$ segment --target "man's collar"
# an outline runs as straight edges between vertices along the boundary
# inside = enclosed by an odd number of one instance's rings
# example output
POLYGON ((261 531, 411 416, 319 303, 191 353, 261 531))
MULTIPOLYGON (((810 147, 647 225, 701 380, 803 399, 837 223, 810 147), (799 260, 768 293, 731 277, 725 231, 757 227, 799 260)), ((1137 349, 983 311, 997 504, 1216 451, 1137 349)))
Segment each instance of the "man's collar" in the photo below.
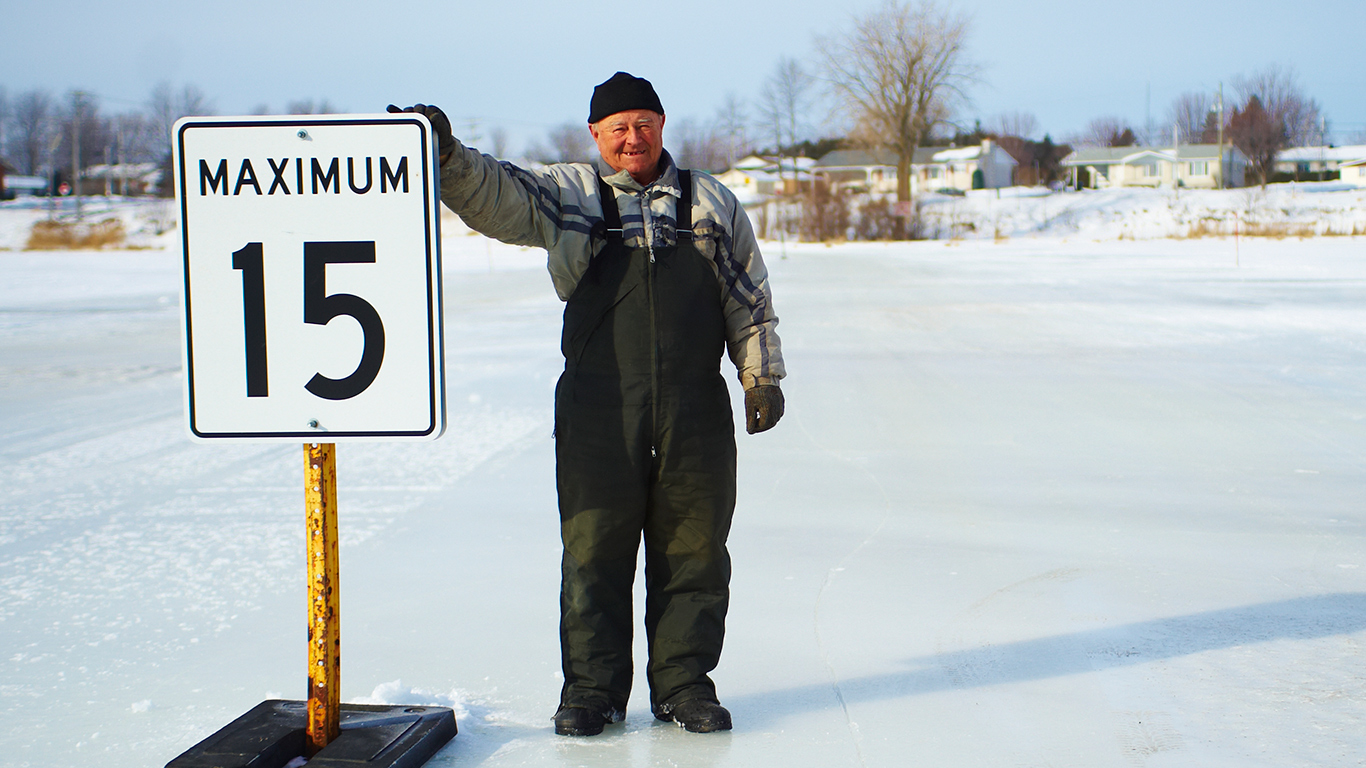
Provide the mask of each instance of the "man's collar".
POLYGON ((639 184, 626 170, 616 171, 600 156, 595 159, 594 164, 598 173, 604 181, 616 188, 632 192, 638 192, 651 188, 681 198, 681 190, 678 179, 678 169, 668 151, 663 149, 659 162, 662 168, 661 176, 648 186, 639 184))

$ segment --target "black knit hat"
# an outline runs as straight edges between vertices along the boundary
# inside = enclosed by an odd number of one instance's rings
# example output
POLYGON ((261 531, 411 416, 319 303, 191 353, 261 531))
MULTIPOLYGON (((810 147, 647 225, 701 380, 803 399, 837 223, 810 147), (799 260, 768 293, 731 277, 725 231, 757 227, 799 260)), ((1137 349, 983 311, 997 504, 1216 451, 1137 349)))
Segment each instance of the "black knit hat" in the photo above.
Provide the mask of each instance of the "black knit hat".
POLYGON ((619 71, 606 81, 595 87, 590 104, 590 112, 588 123, 593 124, 613 114, 627 110, 640 109, 650 110, 663 115, 664 109, 650 81, 636 77, 624 72, 619 71))

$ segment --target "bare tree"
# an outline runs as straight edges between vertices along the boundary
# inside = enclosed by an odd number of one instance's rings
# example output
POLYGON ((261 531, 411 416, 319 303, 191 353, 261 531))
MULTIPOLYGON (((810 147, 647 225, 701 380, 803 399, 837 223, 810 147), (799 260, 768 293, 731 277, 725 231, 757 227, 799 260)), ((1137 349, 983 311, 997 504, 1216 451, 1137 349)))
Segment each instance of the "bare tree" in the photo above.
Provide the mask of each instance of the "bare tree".
POLYGON ((1187 143, 1200 143, 1207 124, 1212 113, 1213 100, 1207 92, 1191 91, 1182 94, 1173 101, 1168 112, 1168 125, 1175 125, 1178 129, 1181 140, 1187 143))
POLYGON ((762 88, 759 101, 759 115, 765 134, 774 141, 776 150, 781 154, 784 148, 797 143, 807 130, 806 116, 809 112, 815 80, 796 59, 782 57, 762 88))
POLYGON ((128 163, 154 162, 159 160, 164 149, 159 142, 159 132, 149 117, 144 112, 129 111, 115 116, 111 122, 114 132, 114 139, 118 152, 118 163, 128 163))
POLYGON ((725 99, 716 116, 716 132, 725 152, 727 168, 733 167, 736 161, 750 148, 747 127, 748 120, 743 101, 732 92, 726 95, 725 99))
POLYGON ((676 162, 682 167, 699 169, 711 172, 724 171, 728 166, 724 142, 715 130, 700 125, 694 120, 685 118, 672 128, 674 139, 671 143, 676 162))
POLYGON ((14 102, 10 141, 21 172, 26 175, 37 175, 49 157, 51 150, 50 143, 57 130, 52 97, 48 92, 41 90, 30 90, 19 95, 14 102))
POLYGON ((73 160, 71 142, 79 134, 79 156, 76 161, 81 169, 104 162, 106 149, 112 146, 113 130, 110 121, 101 116, 99 99, 88 91, 74 90, 68 93, 66 108, 61 112, 59 127, 62 143, 59 148, 58 167, 70 169, 73 160))
POLYGON ((0 157, 6 157, 8 153, 9 124, 11 120, 11 114, 9 101, 7 91, 3 86, 0 86, 0 157))
POLYGON ((856 122, 854 137, 869 145, 887 147, 898 156, 897 194, 899 202, 909 201, 913 154, 933 128, 950 117, 956 105, 966 99, 964 88, 976 76, 976 67, 967 60, 966 45, 969 23, 966 17, 941 8, 932 1, 915 4, 887 0, 879 9, 855 18, 852 31, 819 39, 818 44, 825 75, 843 113, 856 122))
POLYGON ((593 144, 588 127, 582 123, 570 121, 550 129, 548 138, 550 143, 551 162, 588 162, 592 158, 593 144))
POLYGON ((508 147, 508 134, 505 128, 501 126, 496 126, 491 129, 490 142, 491 140, 491 149, 490 153, 494 158, 505 159, 508 147))
POLYGON ((1106 116, 1091 120, 1082 135, 1076 139, 1076 143, 1086 146, 1115 147, 1133 146, 1138 142, 1134 131, 1123 119, 1111 116, 1106 116))
POLYGON ((172 140, 174 123, 182 117, 213 115, 213 107, 205 95, 196 86, 187 84, 178 92, 174 91, 168 82, 162 82, 154 88, 149 101, 149 117, 160 133, 168 158, 172 140))
POLYGON ((1287 136, 1285 124, 1263 108, 1258 96, 1252 95, 1242 110, 1235 109, 1229 120, 1229 135, 1231 140, 1249 159, 1264 189, 1274 169, 1275 158, 1278 152, 1286 146, 1287 136))
POLYGON ((1013 136, 1025 139, 1032 139, 1038 134, 1039 128, 1037 118, 1030 112, 1016 110, 1004 112, 991 119, 988 124, 990 131, 1000 136, 1013 136))
POLYGON ((1304 93, 1294 69, 1274 64, 1258 72, 1233 78, 1232 85, 1240 101, 1246 102, 1255 96, 1266 113, 1274 121, 1279 122, 1285 127, 1287 146, 1308 146, 1323 142, 1324 125, 1321 108, 1317 102, 1304 93))
POLYGON ((326 99, 315 102, 312 98, 290 101, 286 105, 284 114, 293 115, 310 115, 335 114, 339 111, 326 99))

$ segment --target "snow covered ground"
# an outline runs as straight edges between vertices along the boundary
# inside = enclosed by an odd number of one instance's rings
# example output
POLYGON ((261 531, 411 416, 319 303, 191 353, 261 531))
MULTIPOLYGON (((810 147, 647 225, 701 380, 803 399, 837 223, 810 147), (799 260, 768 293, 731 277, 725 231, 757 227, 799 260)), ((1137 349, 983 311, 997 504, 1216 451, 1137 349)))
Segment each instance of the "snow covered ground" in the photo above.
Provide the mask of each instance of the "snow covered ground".
POLYGON ((928 232, 937 238, 988 239, 1025 236, 1084 237, 1103 240, 1128 239, 1181 238, 1255 233, 1273 235, 1366 235, 1366 190, 1335 182, 1304 182, 1225 190, 1181 190, 1138 188, 1121 188, 1050 194, 1037 187, 973 191, 962 197, 928 194, 923 209, 928 232))
MULTIPOLYGON (((1366 507, 1366 239, 1119 240, 1078 230, 1032 237, 904 244, 766 245, 789 366, 787 417, 772 433, 740 436, 740 500, 731 542, 736 574, 727 648, 715 680, 737 723, 733 733, 696 736, 651 719, 642 690, 621 725, 594 739, 556 738, 549 724, 559 687, 557 637, 558 546, 550 423, 560 309, 538 252, 507 247, 448 228, 445 256, 450 429, 432 445, 341 445, 343 700, 454 705, 462 732, 430 766, 1358 766, 1366 752, 1366 507)), ((304 697, 302 449, 286 445, 194 445, 181 427, 178 261, 173 235, 148 235, 149 250, 76 253, 0 251, 0 766, 159 766, 266 697, 304 697)), ((15 246, 21 213, 0 209, 0 247, 15 246)))

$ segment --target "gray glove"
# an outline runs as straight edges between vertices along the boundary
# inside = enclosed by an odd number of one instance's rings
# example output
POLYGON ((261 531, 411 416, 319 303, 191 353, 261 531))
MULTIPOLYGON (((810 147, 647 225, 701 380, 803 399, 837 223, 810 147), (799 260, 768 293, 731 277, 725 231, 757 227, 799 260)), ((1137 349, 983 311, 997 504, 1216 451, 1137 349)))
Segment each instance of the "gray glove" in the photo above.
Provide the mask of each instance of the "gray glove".
POLYGON ((784 413, 784 397, 778 385, 761 384, 745 391, 746 430, 750 435, 770 429, 777 423, 784 413))
POLYGON ((432 105, 417 104, 413 106, 401 108, 391 104, 387 108, 388 113, 421 113, 427 117, 436 135, 438 144, 438 154, 443 162, 453 151, 455 146, 455 141, 450 121, 440 108, 432 105))

